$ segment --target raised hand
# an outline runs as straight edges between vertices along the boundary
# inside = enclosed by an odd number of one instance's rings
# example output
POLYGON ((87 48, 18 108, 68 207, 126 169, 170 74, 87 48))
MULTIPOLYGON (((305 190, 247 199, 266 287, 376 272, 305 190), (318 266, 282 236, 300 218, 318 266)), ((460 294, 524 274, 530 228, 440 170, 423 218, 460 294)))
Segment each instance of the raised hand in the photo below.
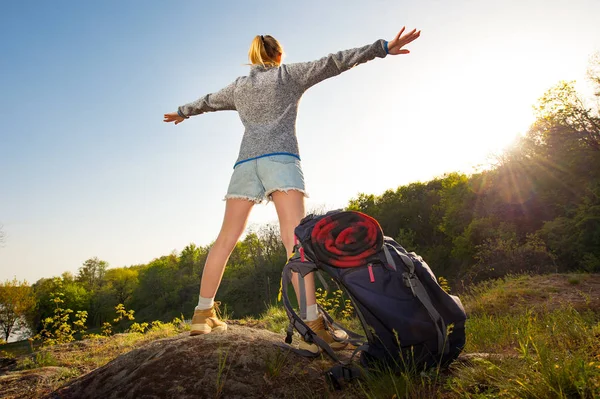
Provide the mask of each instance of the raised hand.
POLYGON ((392 41, 388 41, 388 51, 390 55, 408 54, 411 51, 401 48, 417 39, 420 35, 421 31, 418 31, 415 29, 403 35, 405 28, 404 26, 392 41))
POLYGON ((170 113, 164 114, 164 122, 174 122, 175 124, 176 125, 184 121, 185 120, 183 117, 179 116, 177 112, 173 112, 175 113, 170 113))

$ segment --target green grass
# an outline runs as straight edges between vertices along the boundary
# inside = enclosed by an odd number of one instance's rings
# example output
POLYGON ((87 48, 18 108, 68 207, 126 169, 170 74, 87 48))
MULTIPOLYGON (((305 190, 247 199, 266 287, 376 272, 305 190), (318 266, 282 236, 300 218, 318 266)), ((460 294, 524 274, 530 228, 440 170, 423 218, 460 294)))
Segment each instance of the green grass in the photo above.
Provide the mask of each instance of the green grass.
POLYGON ((547 299, 550 293, 548 287, 542 287, 531 284, 531 276, 527 275, 521 275, 483 282, 470 288, 462 297, 462 299, 470 315, 481 314, 503 314, 522 311, 523 306, 534 301, 543 301, 547 299))
POLYGON ((285 334, 286 329, 289 325, 289 321, 288 317, 284 308, 280 306, 269 305, 266 311, 261 315, 260 319, 264 324, 264 328, 270 331, 277 333, 285 334))
POLYGON ((17 369, 22 370, 29 369, 33 369, 43 367, 51 366, 55 366, 59 363, 51 352, 42 350, 35 353, 30 356, 24 357, 19 360, 17 364, 17 369))
POLYGON ((501 316, 491 315, 477 315, 467 322, 467 345, 465 349, 466 353, 490 352, 499 355, 488 359, 476 359, 456 369, 455 376, 448 380, 448 386, 461 397, 500 397, 539 398, 585 398, 600 397, 600 342, 598 338, 600 331, 600 325, 593 314, 582 314, 569 307, 565 307, 543 315, 526 312, 522 314, 501 316))
POLYGON ((43 347, 38 344, 33 346, 33 353, 29 341, 21 341, 25 344, 15 345, 7 344, 1 348, 7 357, 18 357, 17 369, 31 369, 48 366, 55 366, 78 369, 86 372, 106 364, 118 356, 151 341, 175 335, 182 331, 180 327, 171 323, 158 323, 149 329, 146 334, 134 333, 119 334, 107 337, 95 334, 89 335, 87 339, 70 343, 65 346, 59 345, 43 347))
POLYGON ((22 355, 31 354, 32 352, 30 343, 26 340, 16 342, 8 343, 0 345, 0 357, 14 357, 22 355))
POLYGON ((529 311, 518 314, 499 315, 478 314, 467 321, 467 344, 464 353, 473 355, 467 360, 455 362, 448 371, 435 369, 426 372, 382 370, 378 373, 372 373, 352 388, 356 397, 377 398, 471 398, 475 399, 492 398, 600 398, 600 324, 594 312, 581 313, 568 306, 542 315, 529 311))
POLYGON ((267 352, 263 359, 265 363, 266 370, 266 374, 268 378, 275 378, 279 376, 283 370, 287 360, 290 355, 290 351, 277 351, 273 353, 267 352))
POLYGON ((218 365, 217 376, 215 382, 215 398, 220 398, 222 395, 229 371, 231 367, 231 363, 227 364, 227 359, 229 355, 229 351, 227 350, 219 349, 218 354, 218 365))

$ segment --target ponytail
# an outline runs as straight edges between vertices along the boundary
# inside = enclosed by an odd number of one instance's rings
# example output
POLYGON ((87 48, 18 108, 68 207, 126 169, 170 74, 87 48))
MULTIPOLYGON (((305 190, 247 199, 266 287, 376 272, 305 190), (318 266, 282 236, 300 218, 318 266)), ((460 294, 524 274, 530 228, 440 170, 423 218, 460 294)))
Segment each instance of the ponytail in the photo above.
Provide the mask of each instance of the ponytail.
POLYGON ((255 65, 259 64, 265 66, 278 66, 279 64, 277 57, 281 54, 283 54, 283 49, 279 42, 276 39, 269 35, 257 35, 252 42, 248 53, 250 64, 255 65))

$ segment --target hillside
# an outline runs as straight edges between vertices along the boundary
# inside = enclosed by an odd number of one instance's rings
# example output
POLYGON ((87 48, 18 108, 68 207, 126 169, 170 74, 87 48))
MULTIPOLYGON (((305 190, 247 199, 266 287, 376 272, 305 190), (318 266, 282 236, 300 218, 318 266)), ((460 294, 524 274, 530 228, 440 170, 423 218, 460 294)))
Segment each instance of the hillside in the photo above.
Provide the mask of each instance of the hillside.
POLYGON ((112 337, 54 346, 12 359, 4 358, 0 364, 0 391, 5 398, 165 397, 282 398, 329 397, 333 398, 398 397, 599 397, 600 390, 600 274, 517 276, 478 285, 462 296, 469 314, 467 346, 463 355, 448 371, 411 376, 407 375, 373 377, 362 384, 353 383, 343 391, 331 391, 322 374, 331 365, 327 359, 311 360, 283 352, 273 344, 283 341, 282 327, 285 317, 282 312, 274 312, 259 320, 230 320, 228 333, 193 337, 171 325, 164 325, 145 334, 119 334, 112 337))

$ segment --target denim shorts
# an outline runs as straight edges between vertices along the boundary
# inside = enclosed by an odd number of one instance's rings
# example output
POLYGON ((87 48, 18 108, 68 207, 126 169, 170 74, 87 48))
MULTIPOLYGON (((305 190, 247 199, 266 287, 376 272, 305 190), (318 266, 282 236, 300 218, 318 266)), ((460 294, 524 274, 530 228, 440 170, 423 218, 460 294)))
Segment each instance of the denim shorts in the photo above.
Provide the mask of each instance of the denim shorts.
POLYGON ((289 190, 296 190, 302 192, 306 197, 304 178, 300 161, 297 157, 291 155, 281 154, 269 155, 245 161, 236 165, 233 172, 225 199, 236 198, 246 199, 259 204, 264 200, 270 201, 272 192, 279 191, 286 192, 289 190))

